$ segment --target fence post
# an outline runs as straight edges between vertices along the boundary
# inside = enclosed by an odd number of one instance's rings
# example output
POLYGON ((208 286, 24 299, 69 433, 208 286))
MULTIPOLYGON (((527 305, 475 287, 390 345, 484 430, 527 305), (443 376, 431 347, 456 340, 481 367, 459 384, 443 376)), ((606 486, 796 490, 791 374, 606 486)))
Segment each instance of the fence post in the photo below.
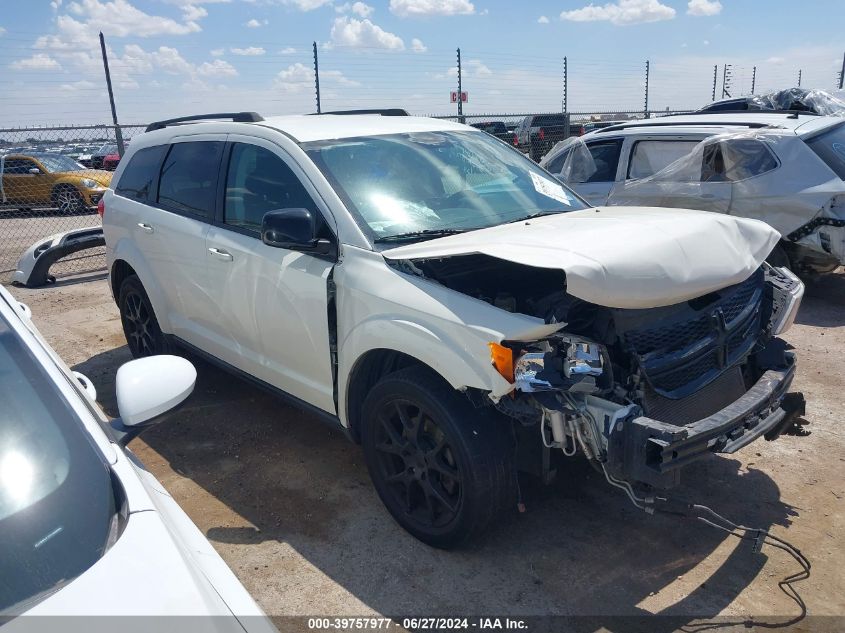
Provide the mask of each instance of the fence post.
POLYGON ((756 80, 756 66, 754 66, 753 69, 752 75, 751 94, 753 95, 755 94, 756 80))
MULTIPOLYGON (((460 48, 458 46, 457 51, 457 78, 458 82, 457 89, 458 87, 457 102, 457 113, 460 118, 463 114, 462 103, 462 75, 461 52, 460 48)), ((461 118, 459 122, 464 122, 461 118)))
POLYGON ((319 80, 318 50, 316 40, 313 43, 313 61, 315 76, 316 109, 317 114, 321 113, 320 87, 319 80))
POLYGON ((567 112, 568 102, 568 77, 567 58, 566 55, 563 59, 563 93, 562 108, 562 112, 567 112))
POLYGON ((843 54, 843 59, 842 66, 839 77, 839 89, 843 89, 843 81, 845 81, 845 54, 843 54))
POLYGON ((798 87, 801 87, 802 79, 802 71, 803 70, 799 69, 798 76, 798 87))
POLYGON ((712 88, 712 96, 711 101, 715 101, 716 88, 717 84, 718 66, 719 65, 714 65, 713 85, 712 88))
POLYGON ((723 70, 722 94, 721 98, 725 98, 726 96, 731 99, 731 95, 729 91, 730 86, 729 77, 731 76, 729 73, 731 66, 730 64, 724 64, 723 70))
POLYGON ((650 64, 649 60, 646 60, 645 71, 645 86, 644 109, 644 114, 645 118, 649 118, 649 78, 650 64))
POLYGON ((122 158, 124 154, 124 144, 121 130, 117 120, 116 109, 111 80, 107 54, 103 32, 99 32, 99 36, 101 51, 104 67, 108 93, 110 104, 116 140, 119 156, 122 158))

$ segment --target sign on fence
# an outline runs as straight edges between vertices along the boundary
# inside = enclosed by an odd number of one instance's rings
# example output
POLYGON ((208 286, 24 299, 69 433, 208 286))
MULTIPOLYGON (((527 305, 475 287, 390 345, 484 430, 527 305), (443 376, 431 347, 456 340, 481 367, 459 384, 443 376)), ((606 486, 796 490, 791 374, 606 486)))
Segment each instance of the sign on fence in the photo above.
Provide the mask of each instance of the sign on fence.
MULTIPOLYGON (((458 103, 458 91, 451 91, 450 96, 450 103, 458 103)), ((462 91, 460 94, 460 102, 464 103, 468 102, 468 92, 462 91)))

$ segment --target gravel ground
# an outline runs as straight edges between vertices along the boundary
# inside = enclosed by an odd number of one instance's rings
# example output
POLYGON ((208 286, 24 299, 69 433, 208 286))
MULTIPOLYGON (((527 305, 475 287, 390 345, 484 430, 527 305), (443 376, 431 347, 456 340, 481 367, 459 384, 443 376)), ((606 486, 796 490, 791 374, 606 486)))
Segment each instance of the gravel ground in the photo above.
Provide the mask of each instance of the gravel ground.
MULTIPOLYGON (((765 546, 762 555, 752 553, 750 545, 701 524, 672 517, 644 515, 581 460, 566 461, 553 486, 522 482, 527 513, 505 516, 488 536, 459 552, 437 551, 417 542, 392 521, 371 487, 360 449, 338 432, 249 385, 197 360, 199 375, 195 395, 179 417, 149 431, 130 446, 200 527, 266 612, 271 615, 438 614, 673 615, 684 621, 728 615, 720 624, 752 617, 758 622, 781 623, 799 613, 799 607, 779 590, 777 581, 799 569, 785 553, 765 546)), ((739 523, 766 528, 798 546, 814 563, 811 578, 796 585, 811 615, 845 615, 845 550, 843 544, 845 449, 842 426, 845 343, 845 275, 840 271, 811 283, 796 325, 785 335, 800 357, 795 387, 806 393, 810 436, 756 442, 734 456, 712 456, 686 470, 681 495, 709 505, 739 523)), ((115 415, 113 375, 120 364, 130 359, 104 276, 95 274, 39 290, 13 289, 14 295, 31 306, 37 326, 67 362, 94 380, 104 409, 115 415)), ((809 618, 795 630, 819 630, 809 618)))

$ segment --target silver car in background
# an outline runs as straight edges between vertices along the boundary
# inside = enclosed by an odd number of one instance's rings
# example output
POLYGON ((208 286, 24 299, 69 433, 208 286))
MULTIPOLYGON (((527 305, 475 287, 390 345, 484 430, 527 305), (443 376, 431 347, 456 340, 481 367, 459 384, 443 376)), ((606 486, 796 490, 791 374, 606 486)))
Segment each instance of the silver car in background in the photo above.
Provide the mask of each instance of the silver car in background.
POLYGON ((845 262, 845 118, 796 113, 735 112, 720 114, 703 113, 625 122, 559 143, 540 163, 593 205, 657 206, 698 209, 763 220, 781 233, 782 240, 769 259, 775 265, 788 265, 800 273, 830 272, 845 262))

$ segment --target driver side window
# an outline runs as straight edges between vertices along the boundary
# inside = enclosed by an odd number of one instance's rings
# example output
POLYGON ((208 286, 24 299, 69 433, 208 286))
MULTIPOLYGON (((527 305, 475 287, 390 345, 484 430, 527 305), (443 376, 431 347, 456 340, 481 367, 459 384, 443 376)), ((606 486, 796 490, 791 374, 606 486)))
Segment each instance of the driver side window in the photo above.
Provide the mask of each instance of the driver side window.
POLYGON ((299 179, 282 159, 274 153, 259 146, 243 143, 235 143, 232 147, 227 173, 223 222, 228 225, 260 232, 263 216, 269 211, 290 208, 306 208, 319 217, 319 210, 299 179))

